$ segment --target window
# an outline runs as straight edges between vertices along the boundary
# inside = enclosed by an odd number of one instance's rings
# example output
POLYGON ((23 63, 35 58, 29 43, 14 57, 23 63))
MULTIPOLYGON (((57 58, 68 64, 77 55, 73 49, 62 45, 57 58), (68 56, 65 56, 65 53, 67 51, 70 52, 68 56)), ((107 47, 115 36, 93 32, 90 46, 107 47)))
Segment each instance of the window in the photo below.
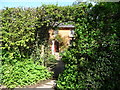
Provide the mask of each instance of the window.
POLYGON ((70 30, 70 34, 74 35, 74 30, 70 30))
POLYGON ((58 30, 55 30, 54 33, 54 35, 57 35, 58 34, 58 30))
POLYGON ((70 37, 74 37, 74 30, 70 30, 69 38, 70 37))

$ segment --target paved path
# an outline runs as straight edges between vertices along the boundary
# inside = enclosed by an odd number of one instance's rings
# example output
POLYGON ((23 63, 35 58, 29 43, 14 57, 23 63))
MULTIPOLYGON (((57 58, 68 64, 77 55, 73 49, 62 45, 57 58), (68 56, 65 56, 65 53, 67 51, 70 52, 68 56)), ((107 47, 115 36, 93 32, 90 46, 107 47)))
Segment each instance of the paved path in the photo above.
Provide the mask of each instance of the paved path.
POLYGON ((57 79, 60 73, 62 73, 64 69, 64 63, 60 60, 59 60, 57 65, 56 66, 53 70, 54 72, 54 76, 52 77, 57 79))
POLYGON ((45 83, 40 86, 36 87, 37 88, 46 88, 52 90, 54 90, 55 84, 56 86, 55 80, 50 80, 50 81, 45 83))
MULTIPOLYGON (((54 74, 53 78, 57 79, 60 73, 62 73, 62 72, 64 69, 64 64, 60 59, 59 55, 56 55, 59 57, 57 61, 58 61, 58 63, 52 71, 54 72, 54 74)), ((51 80, 47 82, 42 84, 42 85, 35 87, 38 88, 45 88, 49 90, 56 90, 54 89, 56 85, 56 81, 55 83, 56 80, 51 80)))

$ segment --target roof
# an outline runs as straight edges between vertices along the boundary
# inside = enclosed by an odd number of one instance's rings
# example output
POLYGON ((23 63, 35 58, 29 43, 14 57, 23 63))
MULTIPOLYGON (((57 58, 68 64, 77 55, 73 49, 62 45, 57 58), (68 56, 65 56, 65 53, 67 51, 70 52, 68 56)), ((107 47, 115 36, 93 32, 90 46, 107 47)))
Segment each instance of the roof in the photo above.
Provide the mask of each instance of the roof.
POLYGON ((73 23, 71 21, 65 22, 64 23, 55 22, 55 24, 53 26, 61 27, 61 28, 74 28, 75 26, 71 24, 70 23, 73 23), (68 23, 69 23, 69 24, 68 23), (68 24, 68 25, 67 24, 68 24))
POLYGON ((69 28, 74 28, 76 26, 72 25, 60 25, 57 27, 69 28))

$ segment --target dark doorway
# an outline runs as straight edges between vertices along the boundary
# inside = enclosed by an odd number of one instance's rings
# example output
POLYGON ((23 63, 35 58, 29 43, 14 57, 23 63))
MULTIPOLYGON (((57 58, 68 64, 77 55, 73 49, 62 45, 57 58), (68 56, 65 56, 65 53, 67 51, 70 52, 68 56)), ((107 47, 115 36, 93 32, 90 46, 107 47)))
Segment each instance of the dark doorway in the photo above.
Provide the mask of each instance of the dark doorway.
POLYGON ((59 42, 57 41, 55 41, 55 52, 59 52, 59 42))

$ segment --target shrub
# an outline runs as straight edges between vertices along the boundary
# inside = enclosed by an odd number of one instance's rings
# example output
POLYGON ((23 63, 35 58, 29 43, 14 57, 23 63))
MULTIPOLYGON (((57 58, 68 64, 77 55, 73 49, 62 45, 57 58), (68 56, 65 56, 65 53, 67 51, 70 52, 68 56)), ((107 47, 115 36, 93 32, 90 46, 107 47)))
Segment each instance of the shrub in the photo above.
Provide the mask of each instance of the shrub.
MULTIPOLYGON (((57 87, 60 89, 66 89, 73 88, 78 90, 79 89, 95 90, 99 89, 108 90, 119 90, 120 88, 119 83, 120 85, 120 79, 119 81, 120 75, 120 47, 119 49, 120 43, 120 35, 119 31, 120 26, 119 25, 120 21, 120 17, 116 17, 119 15, 120 3, 99 3, 93 7, 89 10, 89 7, 88 10, 89 12, 81 13, 82 16, 77 16, 76 22, 76 28, 75 32, 76 34, 75 39, 68 51, 63 54, 63 58, 62 59, 66 64, 67 67, 69 67, 69 68, 65 68, 65 70, 59 77, 57 83, 57 87), (74 69, 70 67, 75 66, 74 69), (72 75, 68 73, 71 71, 72 75), (75 79, 74 81, 71 79, 75 79), (65 79, 68 78, 70 79, 65 79)), ((84 12, 87 8, 84 8, 84 12)))
POLYGON ((52 72, 49 72, 46 67, 40 65, 34 64, 35 63, 31 60, 26 60, 22 61, 18 61, 14 63, 16 64, 12 65, 8 64, 4 64, 2 67, 2 75, 3 73, 2 78, 2 84, 7 86, 9 88, 22 87, 24 86, 33 84, 40 80, 45 80, 51 78, 52 74, 52 72))
POLYGON ((78 77, 78 72, 76 66, 77 65, 72 65, 72 67, 69 63, 69 65, 67 65, 66 64, 65 69, 63 73, 59 75, 59 77, 57 81, 57 88, 64 90, 65 89, 78 89, 78 85, 76 83, 78 82, 76 78, 78 77))

